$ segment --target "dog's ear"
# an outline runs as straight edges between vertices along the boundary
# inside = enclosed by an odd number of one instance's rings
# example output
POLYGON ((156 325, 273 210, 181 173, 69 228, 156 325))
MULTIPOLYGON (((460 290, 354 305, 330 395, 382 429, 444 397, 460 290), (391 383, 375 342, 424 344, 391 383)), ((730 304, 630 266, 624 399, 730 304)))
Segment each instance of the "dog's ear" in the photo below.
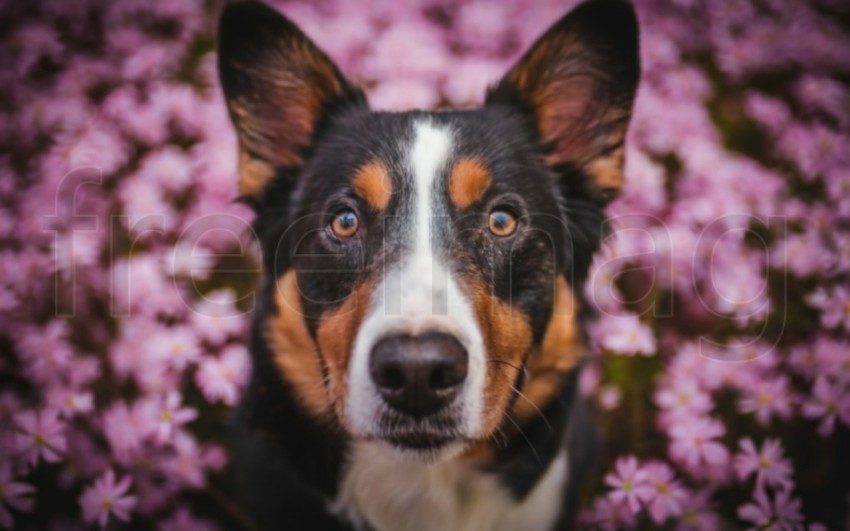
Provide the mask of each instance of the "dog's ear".
POLYGON ((632 6, 623 0, 591 0, 568 13, 540 37, 499 83, 488 91, 487 105, 518 104, 524 111, 532 114, 541 138, 547 148, 547 161, 551 166, 570 165, 579 168, 589 176, 602 202, 611 199, 622 187, 623 143, 640 74, 637 20, 632 6))
POLYGON ((239 137, 239 191, 247 200, 256 200, 280 168, 297 167, 303 163, 304 152, 310 146, 321 123, 331 113, 346 105, 365 105, 365 96, 345 79, 334 63, 295 25, 275 10, 259 2, 243 2, 226 5, 221 17, 218 34, 218 63, 221 82, 231 117, 239 137))

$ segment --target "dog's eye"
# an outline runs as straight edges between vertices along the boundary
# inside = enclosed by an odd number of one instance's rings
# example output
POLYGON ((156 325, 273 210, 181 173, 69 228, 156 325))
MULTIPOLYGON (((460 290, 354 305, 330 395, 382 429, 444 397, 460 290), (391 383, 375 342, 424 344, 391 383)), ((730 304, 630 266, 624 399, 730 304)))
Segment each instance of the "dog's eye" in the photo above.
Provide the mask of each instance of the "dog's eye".
POLYGON ((357 214, 351 210, 342 210, 336 214, 331 223, 331 229, 337 237, 344 238, 349 238, 356 234, 359 227, 359 220, 357 214))
POLYGON ((515 232, 518 224, 516 216, 508 210, 500 209, 497 208, 492 211, 489 216, 489 230, 495 235, 501 237, 509 236, 515 232))

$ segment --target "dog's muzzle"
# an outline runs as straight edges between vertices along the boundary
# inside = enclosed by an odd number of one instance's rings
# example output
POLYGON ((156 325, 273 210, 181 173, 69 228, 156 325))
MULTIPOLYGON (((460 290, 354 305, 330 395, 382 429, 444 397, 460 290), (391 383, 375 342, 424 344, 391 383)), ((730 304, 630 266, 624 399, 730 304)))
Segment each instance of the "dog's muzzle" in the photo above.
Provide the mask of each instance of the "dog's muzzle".
POLYGON ((369 362, 370 375, 381 397, 390 408, 417 421, 439 412, 453 402, 459 394, 467 377, 468 355, 462 344, 453 335, 431 331, 416 336, 400 335, 386 337, 377 342, 371 350, 369 362))

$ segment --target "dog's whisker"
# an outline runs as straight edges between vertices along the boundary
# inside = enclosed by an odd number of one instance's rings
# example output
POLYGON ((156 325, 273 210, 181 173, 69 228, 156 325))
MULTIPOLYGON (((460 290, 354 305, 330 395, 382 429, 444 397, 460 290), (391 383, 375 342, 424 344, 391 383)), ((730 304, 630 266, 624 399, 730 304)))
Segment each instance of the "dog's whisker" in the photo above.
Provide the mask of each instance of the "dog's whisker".
POLYGON ((522 392, 512 384, 511 385, 512 390, 521 398, 524 399, 527 403, 531 405, 543 421, 551 434, 554 430, 551 424, 540 408, 522 392))
POLYGON ((531 441, 525 433, 522 428, 513 418, 508 411, 505 411, 505 418, 511 422, 528 445, 538 463, 542 466, 543 464, 542 460, 537 450, 531 441))

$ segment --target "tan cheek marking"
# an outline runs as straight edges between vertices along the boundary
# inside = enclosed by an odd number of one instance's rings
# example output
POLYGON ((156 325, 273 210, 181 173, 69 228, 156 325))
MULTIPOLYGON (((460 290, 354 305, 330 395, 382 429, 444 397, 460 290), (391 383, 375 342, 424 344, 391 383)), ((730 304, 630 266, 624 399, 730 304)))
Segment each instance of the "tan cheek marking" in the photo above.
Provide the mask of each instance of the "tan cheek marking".
POLYGON ((578 305, 574 294, 563 276, 559 276, 557 280, 553 313, 551 317, 539 351, 532 354, 526 362, 527 376, 522 388, 523 395, 514 402, 512 413, 517 421, 530 420, 554 397, 565 377, 565 374, 577 364, 586 351, 579 332, 577 319, 578 305))
POLYGON ((386 167, 380 161, 373 161, 361 167, 356 173, 353 184, 355 192, 359 195, 375 210, 384 210, 388 206, 393 190, 392 180, 386 167))
POLYGON ((322 317, 317 328, 317 340, 328 370, 330 379, 330 399, 339 419, 344 422, 345 418, 345 401, 348 391, 348 366, 356 336, 364 317, 370 306, 371 295, 374 287, 369 283, 362 283, 357 286, 342 304, 322 317))
POLYGON ((471 158, 463 158, 456 163, 449 178, 449 184, 448 188, 451 201, 459 208, 463 209, 468 207, 480 199, 491 183, 491 175, 482 161, 471 158))
POLYGON ((322 370, 317 349, 307 329, 301 307, 295 271, 290 271, 278 280, 275 298, 277 312, 265 323, 264 336, 273 353, 275 363, 279 369, 283 378, 291 384, 299 401, 316 416, 323 416, 329 413, 330 405, 322 379, 322 370))
POLYGON ((484 417, 483 422, 485 434, 490 434, 499 426, 513 392, 512 385, 517 376, 516 368, 520 367, 524 356, 531 346, 532 333, 528 316, 497 298, 483 282, 477 279, 470 282, 471 291, 476 317, 482 332, 487 353, 486 378, 484 393, 484 417))

